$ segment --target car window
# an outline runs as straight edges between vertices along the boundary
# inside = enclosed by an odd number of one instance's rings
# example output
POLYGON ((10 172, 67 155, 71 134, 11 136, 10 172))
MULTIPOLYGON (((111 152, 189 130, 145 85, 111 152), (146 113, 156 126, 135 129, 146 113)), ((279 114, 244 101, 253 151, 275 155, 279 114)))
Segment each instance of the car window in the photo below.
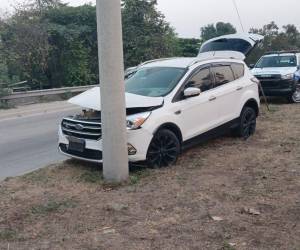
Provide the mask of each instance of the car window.
POLYGON ((212 67, 212 71, 214 75, 215 79, 215 86, 213 87, 217 87, 233 81, 235 80, 231 67, 228 65, 221 65, 219 66, 214 66, 212 67))
POLYGON ((296 56, 292 55, 294 56, 287 55, 289 56, 283 56, 278 55, 274 56, 266 56, 261 58, 255 66, 255 68, 261 68, 280 67, 293 67, 297 66, 296 57, 296 56))
POLYGON ((231 66, 232 70, 234 74, 236 80, 237 79, 242 78, 244 75, 244 65, 239 63, 233 63, 231 66))
POLYGON ((209 68, 206 68, 202 69, 193 76, 192 77, 189 81, 185 88, 192 87, 198 88, 203 92, 208 90, 212 88, 212 82, 210 70, 209 68))

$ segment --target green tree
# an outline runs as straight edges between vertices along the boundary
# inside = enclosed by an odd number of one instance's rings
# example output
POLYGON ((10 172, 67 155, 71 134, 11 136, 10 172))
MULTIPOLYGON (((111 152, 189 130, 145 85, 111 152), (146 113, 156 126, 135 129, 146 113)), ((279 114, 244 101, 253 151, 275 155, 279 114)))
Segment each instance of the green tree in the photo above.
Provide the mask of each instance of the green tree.
POLYGON ((250 29, 250 33, 254 33, 259 34, 264 36, 263 42, 251 54, 247 60, 248 63, 254 63, 265 53, 271 51, 296 50, 300 48, 300 34, 296 26, 290 24, 283 26, 282 31, 274 21, 258 29, 254 28, 250 29))
POLYGON ((45 12, 42 22, 48 23, 48 30, 50 47, 47 76, 52 87, 70 86, 94 84, 98 81, 97 37, 96 18, 96 11, 94 6, 86 5, 77 7, 63 6, 59 8, 51 9, 45 12))
POLYGON ((229 23, 219 22, 214 25, 215 24, 209 24, 201 28, 201 41, 204 42, 215 37, 221 36, 223 35, 232 34, 237 32, 235 27, 231 24, 229 23))
POLYGON ((163 14, 156 10, 157 0, 124 0, 122 3, 123 37, 124 47, 125 67, 134 66, 142 62, 152 59, 173 56, 176 52, 177 46, 176 35, 173 28, 166 22, 163 14))
POLYGON ((196 57, 198 54, 201 42, 201 40, 200 39, 190 38, 178 38, 177 43, 178 41, 178 47, 177 51, 176 56, 189 57, 196 57))
MULTIPOLYGON (((73 7, 63 4, 58 0, 27 0, 11 17, 0 21, 0 40, 3 45, 0 50, 4 55, 7 74, 11 77, 16 74, 21 80, 27 80, 33 89, 41 87, 46 88, 80 85, 93 84, 98 82, 97 36, 96 17, 96 6, 85 5, 77 7, 73 7)), ((156 8, 157 2, 153 0, 123 0, 122 5, 125 63, 126 66, 136 65, 144 61, 156 58, 173 56, 178 52, 179 44, 173 28, 165 21, 164 17, 156 8)))
POLYGON ((18 75, 20 79, 28 80, 33 86, 45 81, 45 74, 47 67, 47 59, 49 50, 48 37, 45 24, 38 22, 39 18, 36 12, 32 11, 27 11, 19 10, 9 20, 2 20, 0 33, 1 37, 1 49, 0 53, 7 66, 9 74, 11 78, 15 75, 18 75))
POLYGON ((287 40, 290 45, 290 49, 299 49, 300 47, 300 33, 295 25, 291 24, 290 24, 283 26, 283 32, 285 35, 287 40))

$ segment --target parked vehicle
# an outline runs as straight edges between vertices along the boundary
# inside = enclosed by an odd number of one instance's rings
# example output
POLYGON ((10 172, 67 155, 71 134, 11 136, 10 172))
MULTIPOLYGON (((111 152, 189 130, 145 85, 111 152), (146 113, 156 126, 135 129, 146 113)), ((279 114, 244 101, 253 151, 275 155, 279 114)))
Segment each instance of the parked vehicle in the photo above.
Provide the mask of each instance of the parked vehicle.
POLYGON ((294 78, 296 79, 294 79, 296 83, 296 90, 292 97, 294 102, 297 103, 299 103, 300 101, 300 67, 296 73, 295 72, 294 78))
POLYGON ((283 51, 281 52, 270 52, 261 57, 252 70, 253 75, 254 75, 260 80, 263 89, 266 96, 279 96, 288 98, 288 100, 295 103, 300 101, 300 91, 297 86, 297 82, 296 78, 297 76, 296 72, 300 70, 300 52, 290 51, 283 51))
MULTIPOLYGON (((213 135, 214 136, 231 130, 237 135, 246 139, 252 135, 255 131, 260 102, 258 88, 258 80, 253 76, 243 60, 250 51, 263 37, 255 35, 248 34, 244 35, 226 36, 211 40, 202 45, 198 58, 173 58, 156 60, 145 63, 133 70, 136 72, 126 80, 126 104, 127 116, 128 150, 129 162, 136 162, 145 161, 150 166, 167 166, 175 163, 181 150, 213 135)), ((96 87, 68 100, 69 102, 83 107, 83 113, 64 118, 59 128, 59 150, 64 154, 71 157, 94 162, 102 162, 102 156, 100 89, 96 87)))

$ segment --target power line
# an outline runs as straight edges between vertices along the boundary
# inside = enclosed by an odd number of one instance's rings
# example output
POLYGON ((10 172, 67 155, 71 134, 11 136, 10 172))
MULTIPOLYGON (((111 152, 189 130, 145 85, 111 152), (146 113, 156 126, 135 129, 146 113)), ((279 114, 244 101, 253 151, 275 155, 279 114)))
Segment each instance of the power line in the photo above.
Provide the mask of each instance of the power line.
POLYGON ((232 0, 237 13, 241 27, 243 32, 245 32, 244 29, 244 28, 241 17, 239 12, 238 7, 235 0, 232 0))

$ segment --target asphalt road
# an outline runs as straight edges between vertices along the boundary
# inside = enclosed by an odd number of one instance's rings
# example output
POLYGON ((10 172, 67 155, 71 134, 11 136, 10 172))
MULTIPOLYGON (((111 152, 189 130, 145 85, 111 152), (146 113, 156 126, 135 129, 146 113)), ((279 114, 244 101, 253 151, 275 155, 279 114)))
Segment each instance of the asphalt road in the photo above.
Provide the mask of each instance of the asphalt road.
POLYGON ((57 146, 57 137, 58 124, 64 116, 71 114, 80 110, 79 108, 65 102, 54 102, 54 103, 30 105, 9 110, 0 110, 0 180, 8 177, 20 175, 32 171, 50 164, 58 162, 67 158, 58 153, 57 146))

